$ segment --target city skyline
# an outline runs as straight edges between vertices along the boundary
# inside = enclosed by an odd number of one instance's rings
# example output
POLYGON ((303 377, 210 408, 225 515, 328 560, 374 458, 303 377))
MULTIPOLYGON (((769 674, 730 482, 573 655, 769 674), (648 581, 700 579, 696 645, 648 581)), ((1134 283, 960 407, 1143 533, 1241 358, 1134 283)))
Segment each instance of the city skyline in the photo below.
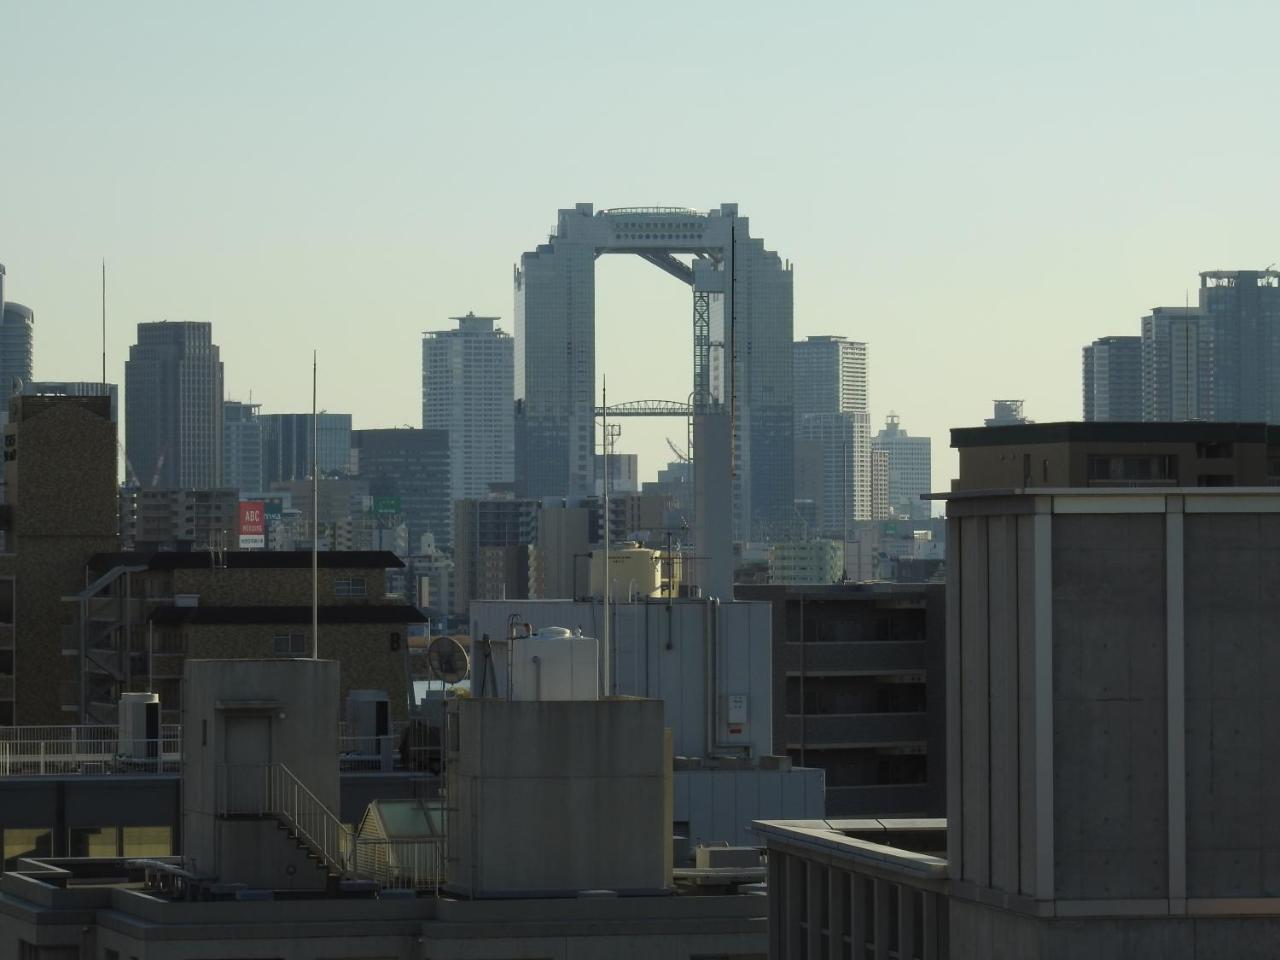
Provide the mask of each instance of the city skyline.
MULTIPOLYGON (((723 81, 723 61, 666 41, 672 23, 661 15, 629 21, 600 45, 558 28, 588 10, 572 3, 544 21, 516 10, 499 19, 460 9, 438 19, 407 5, 357 17, 318 6, 303 21, 293 11, 238 8, 222 18, 189 11, 15 8, 5 14, 13 49, 0 68, 6 101, 7 182, 0 246, 11 297, 37 312, 36 378, 85 381, 99 378, 99 266, 107 258, 108 379, 119 380, 135 324, 164 318, 212 321, 227 359, 227 395, 279 412, 309 409, 309 348, 319 349, 321 407, 352 412, 360 428, 412 423, 419 404, 418 334, 463 311, 512 317, 511 269, 562 206, 739 202, 757 230, 796 264, 795 335, 838 334, 870 344, 873 424, 895 409, 914 434, 935 437, 933 488, 944 490, 956 469, 946 430, 981 423, 993 397, 1022 397, 1037 421, 1080 418, 1079 345, 1134 324, 1155 305, 1181 303, 1199 270, 1260 268, 1278 258, 1270 233, 1278 201, 1256 188, 1276 151, 1276 136, 1236 94, 1266 88, 1278 69, 1259 35, 1239 36, 1231 53, 1203 45, 1222 14, 1139 5, 1098 18, 1103 8, 1032 12, 1010 3, 978 18, 937 4, 903 10, 814 5, 821 25, 748 6, 730 23, 709 10, 681 11, 681 28, 753 59, 758 67, 712 125, 699 110, 673 110, 645 84, 577 85, 583 70, 665 78, 688 90, 723 81), (1199 116, 1235 130, 1232 145, 1194 135, 1199 116), (574 89, 574 100, 518 96, 531 78, 549 89, 574 89), (1149 143, 1182 142, 1151 170, 1149 143), (335 122, 364 148, 334 151, 335 122), (459 76, 468 76, 468 98, 447 96, 459 76), (821 149, 795 149, 823 130, 821 149), (696 164, 678 147, 699 144, 696 164)), ((621 258, 599 264, 597 371, 619 400, 688 395, 688 365, 664 362, 690 345, 687 291, 646 264, 621 258), (656 336, 626 338, 641 323, 656 336)), ((617 449, 639 452, 644 478, 667 462, 664 423, 629 423, 617 449)))

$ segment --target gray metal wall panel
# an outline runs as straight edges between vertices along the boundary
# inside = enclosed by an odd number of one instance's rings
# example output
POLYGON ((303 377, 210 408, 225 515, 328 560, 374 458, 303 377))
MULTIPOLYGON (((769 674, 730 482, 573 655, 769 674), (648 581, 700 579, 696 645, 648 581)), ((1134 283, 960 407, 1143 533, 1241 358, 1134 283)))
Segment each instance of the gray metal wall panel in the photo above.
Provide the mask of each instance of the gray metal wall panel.
POLYGON ((1019 818, 1019 889, 1024 895, 1033 896, 1035 892, 1036 858, 1035 763, 1035 719, 1033 694, 1035 688, 1034 655, 1035 651, 1034 520, 1031 516, 1018 516, 1017 520, 1017 579, 1016 590, 1018 633, 1018 712, 1017 720, 1019 765, 1018 778, 1019 818))
POLYGON ((990 686, 991 840, 991 885, 997 889, 1012 893, 1019 890, 1018 769, 1018 666, 1016 583, 1017 548, 1016 517, 992 517, 989 522, 989 682, 990 686))

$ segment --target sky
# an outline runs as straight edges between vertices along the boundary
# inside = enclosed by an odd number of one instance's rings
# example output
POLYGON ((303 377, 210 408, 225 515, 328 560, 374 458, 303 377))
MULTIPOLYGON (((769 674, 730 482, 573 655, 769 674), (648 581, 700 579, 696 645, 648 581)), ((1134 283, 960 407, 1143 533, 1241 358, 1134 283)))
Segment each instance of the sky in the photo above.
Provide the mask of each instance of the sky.
MULTIPOLYGON (((1080 347, 1099 335, 1135 334, 1146 310, 1194 298, 1200 270, 1264 267, 1280 259, 1279 130, 1272 105, 1280 83, 1269 5, 1239 2, 905 3, 488 3, 110 3, 0 0, 0 263, 6 264, 8 297, 35 310, 37 379, 97 379, 100 375, 100 261, 107 260, 108 378, 119 382, 138 321, 210 320, 225 363, 227 395, 279 413, 309 410, 311 349, 319 353, 321 408, 353 413, 356 427, 421 425, 420 335, 471 309, 513 326, 512 265, 551 231, 558 207, 739 204, 755 235, 794 264, 796 337, 830 333, 868 342, 872 425, 896 410, 908 432, 934 438, 934 489, 946 489, 956 469, 947 430, 981 423, 996 398, 1025 398, 1028 415, 1043 422, 1081 417, 1080 347)), ((608 376, 610 400, 685 398, 691 387, 691 309, 687 287, 636 258, 608 257, 597 268, 597 378, 608 376)), ((644 478, 670 459, 665 437, 684 445, 681 422, 629 420, 617 448, 639 454, 644 478)))

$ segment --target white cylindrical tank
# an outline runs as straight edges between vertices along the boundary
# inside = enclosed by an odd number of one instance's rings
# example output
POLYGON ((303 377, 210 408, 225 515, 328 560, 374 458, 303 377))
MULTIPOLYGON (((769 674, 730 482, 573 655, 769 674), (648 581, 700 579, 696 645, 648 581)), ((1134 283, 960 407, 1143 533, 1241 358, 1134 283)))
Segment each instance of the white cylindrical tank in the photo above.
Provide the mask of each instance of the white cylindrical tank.
POLYGON ((526 637, 512 640, 510 681, 511 699, 523 701, 540 700, 598 700, 600 696, 599 644, 597 638, 587 637, 563 627, 545 627, 526 637))

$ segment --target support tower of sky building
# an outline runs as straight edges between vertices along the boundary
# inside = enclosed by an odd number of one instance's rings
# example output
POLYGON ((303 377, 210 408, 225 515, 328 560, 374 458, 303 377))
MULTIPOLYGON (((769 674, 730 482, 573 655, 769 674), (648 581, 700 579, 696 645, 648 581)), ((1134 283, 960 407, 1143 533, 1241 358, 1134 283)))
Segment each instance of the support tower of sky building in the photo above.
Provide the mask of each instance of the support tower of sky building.
POLYGON ((595 212, 590 203, 559 211, 556 230, 546 243, 523 255, 514 272, 517 487, 525 497, 588 496, 593 490, 595 439, 595 259, 604 254, 635 254, 692 287, 693 388, 690 409, 682 403, 666 405, 693 418, 695 509, 694 533, 701 584, 710 595, 731 596, 733 539, 755 542, 788 535, 793 519, 793 416, 791 350, 793 327, 792 266, 750 235, 748 222, 731 203, 706 213, 683 208, 618 208, 595 212))

